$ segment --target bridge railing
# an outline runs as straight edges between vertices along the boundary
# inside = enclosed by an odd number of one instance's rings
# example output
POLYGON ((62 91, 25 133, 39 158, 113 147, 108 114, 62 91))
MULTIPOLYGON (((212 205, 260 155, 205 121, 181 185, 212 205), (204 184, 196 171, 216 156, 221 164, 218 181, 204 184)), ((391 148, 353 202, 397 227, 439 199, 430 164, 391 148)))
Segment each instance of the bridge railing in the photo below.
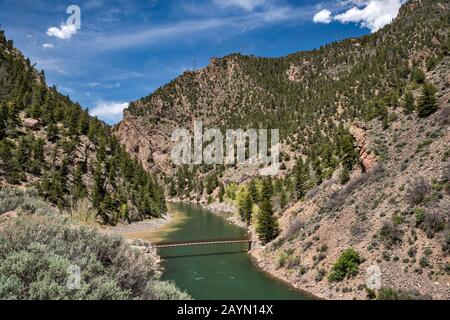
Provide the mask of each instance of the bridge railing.
POLYGON ((171 246, 181 245, 180 246, 184 245, 209 244, 219 244, 224 243, 222 244, 231 243, 242 243, 251 242, 251 240, 247 238, 211 238, 211 239, 189 240, 182 241, 162 242, 154 243, 155 248, 156 247, 171 246))

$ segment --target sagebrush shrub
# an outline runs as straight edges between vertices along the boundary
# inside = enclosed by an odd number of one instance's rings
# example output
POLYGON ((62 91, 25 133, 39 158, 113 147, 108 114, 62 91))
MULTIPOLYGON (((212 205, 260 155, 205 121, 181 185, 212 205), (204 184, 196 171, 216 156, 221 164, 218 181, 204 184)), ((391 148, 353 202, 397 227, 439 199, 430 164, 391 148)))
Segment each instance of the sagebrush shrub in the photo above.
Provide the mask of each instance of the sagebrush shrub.
POLYGON ((0 237, 0 299, 159 299, 188 299, 188 295, 177 290, 172 284, 159 281, 160 271, 156 255, 143 253, 130 247, 120 236, 101 234, 94 228, 83 227, 75 224, 65 217, 51 215, 23 215, 16 219, 12 219, 4 223, 0 237), (71 265, 80 267, 80 288, 72 291, 67 285, 71 265))
POLYGON ((429 300, 433 299, 430 296, 426 295, 422 295, 416 290, 397 290, 390 288, 382 288, 378 290, 377 299, 380 300, 429 300))
POLYGON ((418 205, 424 202, 431 189, 431 187, 428 181, 426 181, 424 177, 419 177, 411 183, 406 191, 406 198, 411 205, 418 205))
POLYGON ((328 278, 330 282, 338 282, 343 280, 347 277, 355 276, 358 272, 359 266, 362 262, 362 258, 360 256, 358 252, 351 248, 344 251, 336 262, 333 266, 328 278))

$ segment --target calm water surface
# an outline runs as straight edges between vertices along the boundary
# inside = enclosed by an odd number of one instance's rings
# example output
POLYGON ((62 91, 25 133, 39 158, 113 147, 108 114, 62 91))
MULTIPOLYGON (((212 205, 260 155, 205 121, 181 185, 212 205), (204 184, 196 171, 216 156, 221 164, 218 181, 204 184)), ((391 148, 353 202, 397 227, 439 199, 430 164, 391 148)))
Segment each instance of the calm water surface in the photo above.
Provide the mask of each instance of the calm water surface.
MULTIPOLYGON (((187 292, 196 299, 235 299, 239 300, 254 299, 281 299, 300 300, 312 298, 305 294, 296 290, 282 282, 271 277, 257 268, 248 254, 242 252, 249 245, 245 244, 227 244, 190 247, 161 249, 160 253, 164 260, 164 272, 163 279, 174 281, 179 287, 187 292)), ((173 222, 162 229, 141 237, 151 241, 170 241, 199 240, 229 238, 246 238, 246 230, 237 227, 222 217, 193 204, 176 204, 168 204, 169 210, 174 216, 173 222)))

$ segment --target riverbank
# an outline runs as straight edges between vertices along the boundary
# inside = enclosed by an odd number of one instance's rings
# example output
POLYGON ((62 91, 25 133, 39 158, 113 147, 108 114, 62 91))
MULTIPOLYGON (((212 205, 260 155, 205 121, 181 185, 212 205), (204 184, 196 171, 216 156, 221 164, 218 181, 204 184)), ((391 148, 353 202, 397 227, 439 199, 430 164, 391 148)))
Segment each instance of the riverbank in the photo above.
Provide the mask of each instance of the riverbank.
POLYGON ((205 209, 210 211, 216 214, 221 215, 228 221, 241 228, 249 228, 237 215, 237 207, 229 202, 216 202, 209 204, 207 204, 202 201, 196 201, 176 198, 175 198, 165 200, 171 203, 188 203, 198 205, 205 209))
POLYGON ((264 252, 265 247, 258 247, 248 252, 251 256, 253 261, 262 271, 294 288, 314 297, 314 298, 326 300, 345 300, 346 298, 342 296, 333 295, 328 287, 319 283, 300 282, 298 281, 296 282, 292 280, 292 275, 284 269, 278 268, 276 266, 275 258, 265 253, 264 252))
MULTIPOLYGON (((208 205, 206 205, 199 203, 200 206, 217 214, 231 214, 231 216, 225 218, 235 225, 242 228, 249 229, 249 231, 252 235, 252 239, 254 243, 253 249, 248 253, 251 257, 254 264, 263 272, 279 281, 280 281, 292 287, 305 293, 320 299, 330 299, 330 292, 329 288, 323 285, 315 283, 315 284, 294 282, 289 273, 284 269, 276 268, 276 257, 264 253, 265 247, 262 247, 260 243, 254 228, 250 228, 236 215, 237 209, 236 207, 228 203, 222 202, 223 203, 216 202, 208 205)), ((334 295, 333 299, 340 299, 334 295)))
POLYGON ((156 231, 161 228, 165 226, 173 220, 173 215, 169 213, 160 218, 154 218, 132 223, 127 225, 119 225, 114 227, 108 228, 110 232, 122 234, 128 234, 138 232, 145 232, 156 231))
POLYGON ((313 285, 293 282, 288 272, 284 269, 278 269, 276 266, 276 258, 269 255, 265 255, 264 252, 265 247, 261 246, 255 231, 248 228, 248 227, 236 214, 237 208, 227 203, 223 202, 223 203, 216 202, 208 205, 199 204, 204 208, 218 214, 233 214, 229 217, 225 218, 238 227, 249 229, 249 231, 253 235, 252 239, 256 245, 254 245, 252 250, 248 252, 254 264, 263 272, 271 277, 307 294, 319 299, 327 299, 329 288, 318 284, 313 285))
POLYGON ((201 206, 208 210, 209 210, 216 214, 222 215, 226 215, 226 220, 241 228, 248 228, 248 226, 237 216, 236 211, 237 213, 237 208, 233 205, 228 203, 222 202, 223 203, 217 202, 204 206, 201 206))

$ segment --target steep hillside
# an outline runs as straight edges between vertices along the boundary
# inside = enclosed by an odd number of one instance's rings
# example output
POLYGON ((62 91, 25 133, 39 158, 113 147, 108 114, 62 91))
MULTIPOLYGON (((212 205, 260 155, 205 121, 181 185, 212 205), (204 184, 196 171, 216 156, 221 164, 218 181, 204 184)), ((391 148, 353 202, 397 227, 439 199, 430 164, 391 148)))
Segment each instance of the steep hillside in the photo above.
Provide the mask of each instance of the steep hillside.
POLYGON ((4 32, 0 30, 0 187, 35 186, 45 198, 62 208, 67 209, 77 205, 78 201, 87 198, 92 202, 92 207, 98 209, 98 217, 101 222, 108 224, 115 224, 119 221, 141 220, 145 217, 158 216, 165 212, 164 194, 155 178, 145 171, 138 161, 131 158, 103 122, 91 116, 77 104, 57 92, 56 88, 47 88, 44 73, 38 73, 14 46, 12 40, 6 40, 4 32))
MULTIPOLYGON (((411 82, 416 75, 437 64, 448 52, 448 4, 441 1, 411 1, 402 8, 396 20, 378 33, 358 39, 351 39, 328 45, 313 51, 296 53, 286 57, 274 59, 235 54, 219 59, 214 58, 206 68, 194 72, 189 71, 147 97, 131 103, 130 108, 124 112, 124 119, 115 129, 116 135, 129 152, 138 156, 145 168, 160 170, 172 176, 178 169, 170 162, 171 136, 174 129, 182 127, 191 128, 194 119, 203 119, 204 127, 235 128, 279 128, 284 143, 294 154, 308 157, 311 163, 316 163, 313 169, 328 178, 343 159, 340 141, 352 122, 378 118, 386 124, 389 120, 389 108, 400 107, 411 82), (331 157, 333 161, 322 161, 331 157)), ((199 187, 197 183, 186 190, 181 190, 184 194, 199 187)), ((212 168, 202 167, 199 171, 208 171, 212 168)), ((178 190, 186 188, 175 183, 178 190)), ((235 178, 240 183, 241 175, 235 178)), ((216 168, 220 173, 224 168, 216 168)))
POLYGON ((166 175, 167 189, 170 196, 207 202, 217 201, 238 207, 239 216, 249 224, 261 246, 253 251, 264 268, 298 286, 326 298, 362 298, 378 296, 384 298, 429 296, 448 299, 450 295, 449 225, 450 199, 449 72, 450 68, 449 3, 437 0, 410 0, 403 6, 394 22, 372 35, 334 43, 313 51, 296 53, 285 57, 273 59, 234 54, 220 59, 213 58, 207 68, 186 73, 147 97, 131 103, 121 123, 114 128, 114 133, 129 152, 137 156, 147 170, 163 171, 166 175), (203 119, 204 127, 235 128, 279 128, 282 139, 282 165, 279 174, 271 179, 257 177, 257 171, 228 166, 191 166, 177 167, 170 162, 171 134, 175 128, 191 128, 194 119, 203 119), (376 292, 365 290, 366 269, 373 264, 381 268, 383 290, 376 292))

